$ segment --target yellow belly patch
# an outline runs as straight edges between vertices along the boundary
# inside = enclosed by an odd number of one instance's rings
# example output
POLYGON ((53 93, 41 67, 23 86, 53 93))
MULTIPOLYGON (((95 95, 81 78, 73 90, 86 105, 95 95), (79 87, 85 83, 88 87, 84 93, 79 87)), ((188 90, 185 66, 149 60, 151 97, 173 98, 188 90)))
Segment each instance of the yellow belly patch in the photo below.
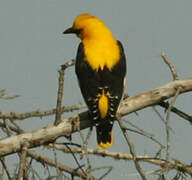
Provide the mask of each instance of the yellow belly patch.
POLYGON ((102 93, 99 99, 98 106, 100 112, 101 118, 105 118, 107 114, 108 110, 108 98, 105 94, 103 89, 102 92, 102 93))

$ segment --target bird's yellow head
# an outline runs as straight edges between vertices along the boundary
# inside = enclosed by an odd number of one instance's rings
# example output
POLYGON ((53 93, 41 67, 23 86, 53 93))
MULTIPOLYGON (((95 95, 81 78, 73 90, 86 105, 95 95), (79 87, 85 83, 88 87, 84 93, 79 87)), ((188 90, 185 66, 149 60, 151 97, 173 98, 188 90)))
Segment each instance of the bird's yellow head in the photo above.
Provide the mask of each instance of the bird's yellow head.
POLYGON ((112 36, 112 34, 111 32, 105 24, 99 19, 89 14, 82 14, 78 16, 77 16, 73 23, 72 27, 71 27, 63 32, 64 34, 73 33, 77 35, 81 40, 88 39, 92 39, 102 37, 103 39, 103 35, 108 36, 106 35, 112 36))
POLYGON ((72 27, 71 27, 63 32, 64 34, 73 33, 75 34, 81 39, 84 46, 84 52, 85 56, 84 60, 87 61, 92 68, 93 69, 97 71, 99 70, 99 67, 102 71, 106 66, 110 71, 119 60, 120 58, 120 50, 117 41, 114 39, 112 34, 108 27, 99 19, 91 15, 87 14, 82 14, 78 16, 77 16, 73 23, 72 27))

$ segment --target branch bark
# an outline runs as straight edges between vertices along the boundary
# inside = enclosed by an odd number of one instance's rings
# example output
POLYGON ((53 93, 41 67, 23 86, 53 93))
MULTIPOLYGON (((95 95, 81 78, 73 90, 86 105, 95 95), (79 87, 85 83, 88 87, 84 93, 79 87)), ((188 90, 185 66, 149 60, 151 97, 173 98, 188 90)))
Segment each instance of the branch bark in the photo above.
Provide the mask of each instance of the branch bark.
MULTIPOLYGON (((27 141, 29 144, 28 148, 39 146, 45 143, 56 139, 62 136, 68 136, 72 133, 89 127, 93 125, 92 121, 89 120, 89 116, 88 111, 81 113, 65 119, 61 121, 61 123, 54 125, 47 126, 31 132, 27 132, 16 136, 13 136, 0 140, 0 156, 6 155, 17 152, 21 151, 23 142, 27 141)), ((180 94, 185 92, 192 91, 192 78, 188 79, 182 80, 177 80, 167 84, 155 89, 126 99, 121 102, 118 112, 118 115, 123 116, 147 107, 152 106, 161 102, 162 101, 174 96, 178 88, 181 87, 180 94)))

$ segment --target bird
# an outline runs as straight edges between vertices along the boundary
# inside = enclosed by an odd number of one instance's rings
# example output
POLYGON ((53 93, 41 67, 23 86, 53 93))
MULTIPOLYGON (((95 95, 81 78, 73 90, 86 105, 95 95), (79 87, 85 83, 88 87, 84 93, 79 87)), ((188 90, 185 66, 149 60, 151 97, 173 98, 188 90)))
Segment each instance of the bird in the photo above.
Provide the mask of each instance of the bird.
POLYGON ((122 43, 114 38, 112 33, 109 28, 105 25, 103 21, 96 17, 90 14, 85 13, 77 16, 74 21, 72 26, 64 31, 63 34, 75 34, 79 37, 81 41, 79 44, 76 57, 75 70, 76 74, 79 84, 82 95, 86 104, 87 104, 90 116, 96 128, 97 139, 98 147, 102 149, 110 147, 113 144, 114 140, 112 129, 116 116, 117 110, 121 100, 123 93, 125 84, 126 68, 126 59, 122 43))

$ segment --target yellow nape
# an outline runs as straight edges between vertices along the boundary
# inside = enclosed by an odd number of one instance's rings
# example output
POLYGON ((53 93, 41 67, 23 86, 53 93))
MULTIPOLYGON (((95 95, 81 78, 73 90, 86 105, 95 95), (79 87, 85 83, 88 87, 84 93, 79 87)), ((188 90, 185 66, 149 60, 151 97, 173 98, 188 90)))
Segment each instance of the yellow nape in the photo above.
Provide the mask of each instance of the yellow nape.
POLYGON ((99 148, 102 149, 109 148, 113 143, 114 142, 113 137, 113 133, 112 132, 110 133, 111 137, 111 142, 107 142, 107 143, 100 142, 98 145, 99 148))
POLYGON ((95 37, 95 39, 89 40, 83 40, 85 56, 85 61, 87 61, 89 65, 90 65, 92 69, 98 71, 99 69, 103 70, 105 66, 107 68, 110 70, 119 62, 120 58, 120 52, 119 47, 116 40, 113 39, 109 37, 105 36, 104 32, 103 34, 103 38, 99 38, 95 37))
POLYGON ((102 90, 102 93, 99 99, 98 104, 99 109, 101 117, 101 118, 105 118, 107 114, 108 110, 108 99, 104 92, 104 90, 102 90))

